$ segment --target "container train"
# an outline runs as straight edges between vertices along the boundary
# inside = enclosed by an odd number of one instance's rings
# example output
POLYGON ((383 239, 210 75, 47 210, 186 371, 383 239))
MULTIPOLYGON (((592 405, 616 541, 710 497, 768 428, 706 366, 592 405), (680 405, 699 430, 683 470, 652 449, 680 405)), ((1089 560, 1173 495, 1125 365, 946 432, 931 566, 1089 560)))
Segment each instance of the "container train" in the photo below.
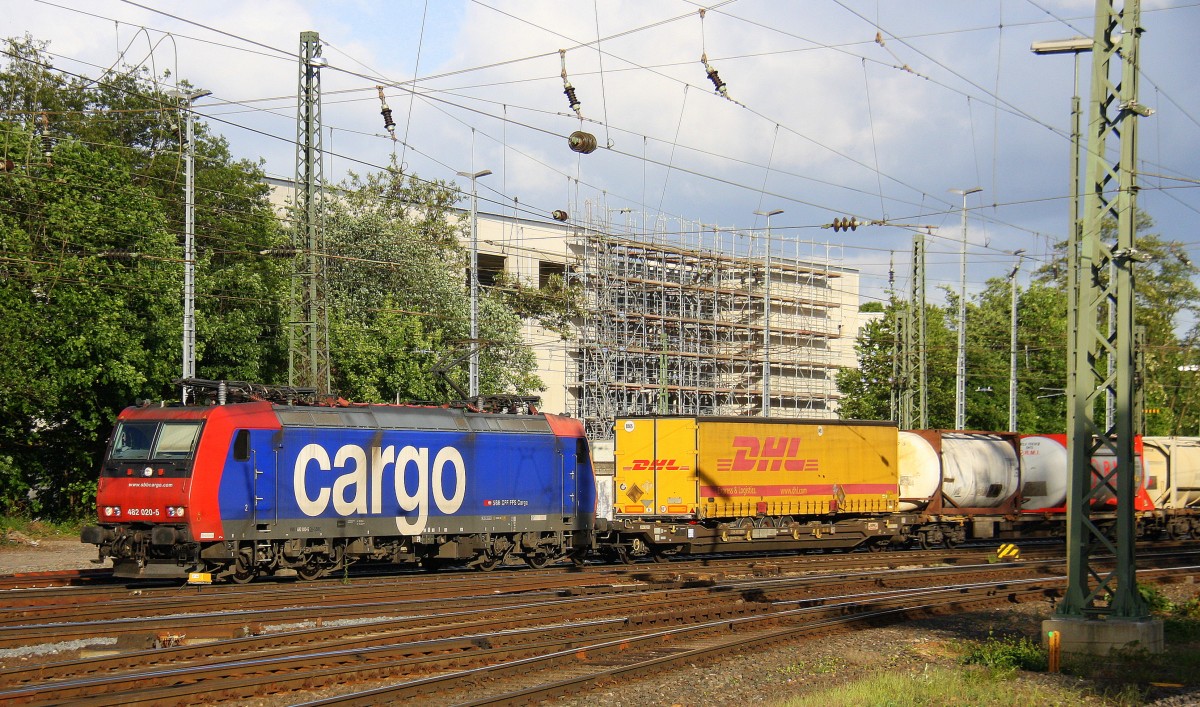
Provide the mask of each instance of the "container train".
MULTIPOLYGON (((97 494, 98 524, 83 529, 82 542, 95 544, 120 577, 183 577, 198 570, 237 583, 268 575, 315 579, 370 560, 433 567, 450 563, 488 570, 516 558, 535 568, 560 559, 582 563, 589 556, 622 562, 715 552, 952 546, 968 540, 1063 534, 1067 475, 1065 436, 937 430, 900 431, 890 422, 659 416, 617 420, 614 476, 595 477, 581 422, 556 415, 483 413, 463 408, 384 405, 288 405, 260 400, 218 405, 141 405, 121 412, 104 457, 97 494), (613 500, 598 509, 597 498, 613 500)), ((1200 439, 1146 438, 1137 445, 1139 532, 1176 538, 1200 531, 1200 439)), ((1115 510, 1112 495, 1097 494, 1091 516, 1100 522, 1115 510)), ((1101 470, 1112 460, 1097 456, 1092 465, 1101 470)))

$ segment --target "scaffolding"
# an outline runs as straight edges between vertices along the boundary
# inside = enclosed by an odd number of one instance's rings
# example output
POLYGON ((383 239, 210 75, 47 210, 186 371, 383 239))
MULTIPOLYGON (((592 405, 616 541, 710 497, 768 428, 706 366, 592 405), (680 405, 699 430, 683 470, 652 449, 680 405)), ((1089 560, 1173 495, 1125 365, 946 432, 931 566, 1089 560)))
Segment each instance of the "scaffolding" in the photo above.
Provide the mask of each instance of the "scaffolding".
POLYGON ((764 386, 766 278, 771 277, 770 412, 773 417, 836 417, 837 408, 836 370, 850 359, 855 326, 845 326, 857 308, 857 280, 849 287, 842 287, 847 270, 833 264, 828 246, 789 242, 795 253, 774 255, 769 275, 765 266, 765 235, 661 217, 648 227, 634 227, 635 215, 622 210, 625 222, 614 227, 608 211, 588 202, 569 243, 575 265, 571 273, 582 285, 585 304, 574 363, 576 410, 592 439, 612 438, 614 418, 625 415, 668 414, 739 416, 762 415, 764 386), (800 248, 826 249, 825 258, 799 258, 800 248))

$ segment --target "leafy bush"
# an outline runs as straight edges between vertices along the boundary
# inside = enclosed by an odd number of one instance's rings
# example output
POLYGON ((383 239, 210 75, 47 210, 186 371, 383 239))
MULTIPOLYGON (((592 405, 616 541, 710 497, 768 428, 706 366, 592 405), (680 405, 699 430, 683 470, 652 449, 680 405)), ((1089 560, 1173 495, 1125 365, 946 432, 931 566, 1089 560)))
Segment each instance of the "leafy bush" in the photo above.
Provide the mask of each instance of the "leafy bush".
POLYGON ((1141 597, 1147 604, 1151 612, 1157 614, 1161 614, 1171 612, 1175 607, 1168 597, 1159 590, 1156 586, 1140 583, 1136 586, 1141 597))
POLYGON ((972 643, 963 659, 964 664, 976 664, 995 669, 1014 670, 1045 671, 1048 666, 1048 656, 1046 650, 1036 643, 1025 637, 996 638, 990 635, 983 643, 972 643))

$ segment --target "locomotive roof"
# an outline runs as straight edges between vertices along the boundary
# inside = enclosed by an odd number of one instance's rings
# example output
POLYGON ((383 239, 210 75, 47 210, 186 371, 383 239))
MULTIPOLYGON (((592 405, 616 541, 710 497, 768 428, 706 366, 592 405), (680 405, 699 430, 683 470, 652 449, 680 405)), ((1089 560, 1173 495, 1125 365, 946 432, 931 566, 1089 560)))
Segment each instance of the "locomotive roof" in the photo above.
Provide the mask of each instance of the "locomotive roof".
POLYGON ((292 406, 263 402, 250 402, 205 406, 147 406, 126 408, 121 414, 121 419, 196 420, 218 416, 241 417, 267 414, 275 417, 283 427, 355 428, 362 429, 410 429, 473 432, 510 432, 549 433, 555 426, 546 414, 527 415, 471 412, 462 408, 376 404, 344 406, 292 406))

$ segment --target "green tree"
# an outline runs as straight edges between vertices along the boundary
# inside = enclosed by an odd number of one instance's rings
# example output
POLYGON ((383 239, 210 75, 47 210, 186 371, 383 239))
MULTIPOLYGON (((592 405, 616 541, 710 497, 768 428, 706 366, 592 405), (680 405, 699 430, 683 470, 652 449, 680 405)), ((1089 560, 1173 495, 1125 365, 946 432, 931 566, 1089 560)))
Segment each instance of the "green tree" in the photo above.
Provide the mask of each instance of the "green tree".
MULTIPOLYGON (((1189 260, 1184 244, 1148 232, 1154 225, 1146 214, 1139 214, 1138 260, 1135 268, 1136 305, 1135 322, 1145 330, 1143 389, 1148 410, 1145 430, 1150 434, 1186 434, 1200 428, 1200 389, 1194 383, 1200 361, 1200 327, 1181 338, 1178 333, 1179 321, 1200 319, 1200 289, 1196 284, 1197 267, 1189 260)), ((1066 425, 1067 291, 1065 258, 1060 251, 1051 261, 1036 271, 1032 282, 1018 294, 1018 430, 1024 432, 1064 432, 1066 425)), ((967 344, 966 427, 980 429, 1007 429, 1011 322, 1011 285, 1007 279, 993 279, 967 306, 967 344)), ((838 377, 846 416, 876 415, 886 408, 892 356, 892 323, 898 303, 889 303, 884 324, 868 328, 858 344, 860 371, 843 371, 838 377)), ((930 426, 953 425, 953 411, 956 345, 953 339, 957 316, 957 293, 946 290, 947 307, 931 308, 929 318, 930 426)), ((1106 223, 1102 237, 1110 242, 1115 236, 1115 223, 1106 223)), ((1097 401, 1097 415, 1103 416, 1102 402, 1097 401)))
MULTIPOLYGON (((1145 337, 1141 350, 1144 356, 1145 373, 1142 384, 1147 409, 1158 411, 1146 414, 1146 431, 1150 434, 1184 434, 1195 431, 1200 424, 1200 388, 1194 384, 1196 373, 1187 368, 1200 362, 1200 329, 1195 328, 1182 337, 1178 333, 1180 321, 1200 319, 1200 290, 1195 282, 1200 271, 1188 256, 1185 244, 1150 232, 1155 224, 1148 214, 1138 211, 1137 257, 1134 268, 1136 300, 1135 325, 1143 329, 1145 337)), ((1053 261, 1037 271, 1038 281, 1066 290, 1065 242, 1053 261)), ((1107 243, 1115 240, 1116 222, 1108 219, 1102 226, 1101 238, 1107 243)))
MULTIPOLYGON (((856 344, 859 368, 842 368, 837 375, 838 387, 843 396, 841 403, 841 417, 857 419, 889 419, 893 380, 893 361, 899 353, 896 319, 906 314, 908 302, 894 299, 883 308, 884 318, 870 322, 859 335, 856 344)), ((954 335, 948 326, 948 310, 928 304, 926 314, 926 341, 928 421, 931 427, 951 427, 954 419, 954 388, 955 352, 954 335)))
MULTIPOLYGON (((175 237, 167 231, 156 200, 134 181, 118 150, 92 147, 64 138, 53 151, 53 165, 11 171, 0 182, 0 311, 0 420, 0 448, 13 462, 0 489, 8 505, 35 513, 68 514, 79 508, 94 480, 98 449, 104 442, 117 410, 141 396, 158 392, 176 369, 177 356, 165 357, 181 330, 147 324, 178 320, 180 281, 175 237), (28 503, 28 491, 38 492, 28 503)), ((2 132, 15 143, 32 144, 30 131, 8 122, 2 132)))
MULTIPOLYGON (((160 92, 163 85, 140 71, 109 72, 97 81, 56 71, 45 54, 45 44, 27 37, 7 41, 0 67, 0 92, 8 109, 0 118, 0 141, 6 166, 0 179, 0 505, 33 513, 68 517, 88 507, 101 451, 116 414, 137 398, 173 398, 181 364, 182 234, 183 211, 181 122, 177 102, 160 92)), ((282 239, 256 166, 233 160, 223 140, 212 137, 201 122, 196 129, 198 375, 269 381, 278 377, 284 350, 279 324, 287 274, 281 265, 257 254, 282 239)))
MULTIPOLYGON (((465 365, 449 366, 453 361, 465 360, 470 348, 469 297, 465 287, 467 256, 460 244, 464 224, 451 217, 451 208, 459 192, 449 183, 424 181, 392 170, 363 176, 352 175, 339 196, 326 202, 325 230, 331 334, 331 354, 336 387, 342 395, 365 401, 416 400, 446 401, 455 396, 448 387, 436 384, 435 369, 443 369, 463 389, 467 388, 465 365)), ((532 354, 521 338, 521 317, 498 292, 484 287, 479 298, 480 386, 481 394, 528 393, 541 388, 532 354)))
MULTIPOLYGON (((1061 289, 1044 283, 1034 282, 1018 293, 1017 360, 1017 388, 1018 432, 1065 432, 1066 310, 1066 293, 1061 289)), ((968 375, 967 398, 968 427, 992 430, 1007 430, 1011 356, 1011 281, 994 277, 968 308, 968 375)))
POLYGON ((840 416, 846 419, 881 420, 892 419, 891 398, 893 387, 893 376, 892 359, 894 355, 896 336, 895 306, 892 301, 885 311, 885 317, 873 319, 864 326, 857 337, 855 348, 859 363, 858 368, 841 368, 837 374, 837 386, 843 397, 840 406, 840 416))

